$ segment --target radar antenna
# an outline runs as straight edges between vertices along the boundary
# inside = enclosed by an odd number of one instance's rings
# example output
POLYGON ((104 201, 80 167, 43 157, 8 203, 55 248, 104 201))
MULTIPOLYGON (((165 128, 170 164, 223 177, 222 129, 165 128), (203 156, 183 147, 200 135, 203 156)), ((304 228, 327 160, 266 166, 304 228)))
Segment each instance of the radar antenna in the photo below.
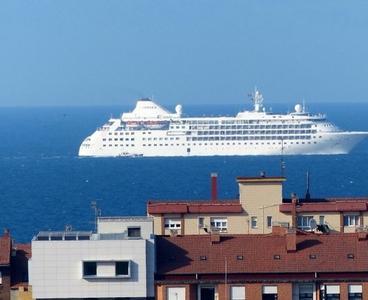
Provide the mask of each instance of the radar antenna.
POLYGON ((255 87, 254 93, 252 95, 252 99, 254 106, 254 111, 257 112, 263 111, 263 97, 259 90, 255 87))

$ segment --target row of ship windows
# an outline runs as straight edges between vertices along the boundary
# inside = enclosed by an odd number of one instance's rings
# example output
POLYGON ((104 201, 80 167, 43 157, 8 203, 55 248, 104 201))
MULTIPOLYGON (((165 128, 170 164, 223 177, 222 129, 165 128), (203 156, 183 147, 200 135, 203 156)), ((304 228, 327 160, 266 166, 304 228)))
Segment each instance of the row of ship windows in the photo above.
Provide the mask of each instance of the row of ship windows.
MULTIPOLYGON (((309 140, 313 138, 310 136, 230 136, 222 137, 224 136, 220 137, 187 137, 186 140, 189 141, 209 141, 230 140, 309 140)), ((320 135, 319 138, 323 138, 320 135)))
MULTIPOLYGON (((211 128, 211 126, 207 128, 200 127, 196 128, 193 127, 189 130, 200 130, 199 133, 204 134, 229 134, 229 132, 240 134, 257 133, 264 133, 268 134, 279 133, 277 134, 284 133, 315 133, 317 130, 275 130, 278 129, 290 129, 294 127, 289 126, 283 126, 285 127, 280 126, 271 128, 262 128, 265 126, 252 126, 241 128, 243 126, 235 126, 220 128, 211 128), (233 131, 228 131, 232 129, 250 129, 249 131, 239 130, 233 131), (253 131, 256 129, 262 129, 257 131, 253 131), (266 131, 263 129, 272 129, 266 131), (220 129, 221 131, 217 131, 220 129)), ((131 132, 123 131, 117 132, 109 132, 108 135, 134 135, 136 132, 131 132)), ((151 134, 151 131, 143 131, 142 134, 151 134)), ((190 131, 187 132, 190 133, 190 131)), ((175 128, 170 128, 173 129, 175 128)))
MULTIPOLYGON (((198 131, 198 135, 224 135, 245 134, 314 134, 318 132, 315 130, 270 130, 264 131, 266 130, 253 130, 249 131, 245 130, 235 130, 233 131, 198 131)), ((186 133, 190 134, 190 131, 186 133)))
MULTIPOLYGON (((103 138, 103 141, 108 141, 106 140, 110 141, 114 140, 115 141, 121 140, 119 141, 124 141, 124 138, 119 138, 121 139, 116 138, 112 139, 113 138, 105 139, 107 138, 103 138)), ((128 140, 132 141, 136 140, 134 138, 130 138, 129 140, 129 138, 125 138, 125 141, 130 141, 128 140)))
MULTIPOLYGON (((220 135, 251 134, 279 134, 277 135, 284 134, 316 134, 318 130, 264 130, 253 130, 249 131, 245 130, 233 130, 231 131, 198 131, 197 134, 200 135, 220 135)), ((190 135, 192 132, 187 130, 186 134, 190 135)), ((115 136, 119 135, 116 131, 114 134, 115 136)), ((110 131, 109 135, 114 135, 110 131)), ((123 135, 123 132, 120 132, 120 135, 123 135)), ((151 132, 147 132, 147 134, 151 134, 151 132)), ((135 134, 132 131, 131 135, 135 134)), ((146 131, 141 133, 146 134, 146 131)))
MULTIPOLYGON (((197 143, 199 144, 193 143, 188 143, 187 146, 197 146, 196 145, 200 146, 204 145, 205 146, 209 145, 210 146, 217 146, 222 145, 220 146, 227 145, 281 145, 282 143, 280 142, 271 142, 273 143, 267 142, 263 142, 257 143, 259 142, 251 143, 253 142, 247 143, 246 142, 240 143, 230 143, 226 142, 228 143, 197 143)), ((308 144, 312 144, 312 142, 308 141, 310 142, 290 142, 288 143, 286 142, 282 144, 284 145, 291 145, 308 144)), ((142 147, 148 146, 148 147, 152 146, 156 147, 157 146, 174 146, 175 144, 143 144, 142 147)), ((183 143, 181 146, 185 146, 187 145, 183 143)), ((176 147, 181 145, 176 143, 176 147)), ((317 144, 317 142, 313 142, 313 144, 317 144)))
MULTIPOLYGON (((207 125, 212 124, 210 125, 225 124, 256 124, 268 122, 275 122, 275 120, 221 120, 223 121, 215 120, 195 120, 191 121, 187 120, 181 120, 180 123, 178 122, 172 121, 173 124, 191 124, 207 125)), ((300 120, 295 120, 289 119, 287 120, 281 120, 277 121, 282 123, 286 122, 290 123, 291 122, 300 122, 300 120)), ((322 119, 320 120, 314 120, 314 122, 323 121, 322 119)), ((277 118, 273 115, 273 119, 277 118)), ((281 115, 277 117, 281 118, 281 115)))
MULTIPOLYGON (((247 143, 234 143, 236 142, 231 143, 227 142, 228 143, 201 143, 195 144, 197 143, 192 143, 184 144, 186 143, 178 144, 180 143, 175 144, 171 143, 172 144, 144 144, 141 146, 146 147, 151 147, 176 146, 205 146, 209 145, 210 146, 217 146, 222 145, 220 146, 229 145, 281 145, 282 143, 280 142, 271 142, 273 143, 267 142, 263 142, 257 143, 259 142, 251 143, 253 142, 247 143)), ((132 144, 119 144, 103 144, 103 147, 129 147, 129 146, 133 147, 136 145, 132 144)), ((308 141, 310 142, 291 142, 287 143, 286 141, 283 145, 292 145, 297 144, 295 145, 304 144, 312 144, 312 142, 308 141)), ((317 142, 313 142, 313 144, 317 144, 317 142)))
MULTIPOLYGON (((198 130, 203 129, 207 129, 211 130, 211 129, 215 130, 224 129, 308 129, 313 128, 311 124, 290 125, 285 125, 279 124, 277 125, 242 125, 222 126, 189 126, 189 129, 198 130)), ((315 128, 318 125, 314 125, 315 128)))
MULTIPOLYGON (((205 141, 240 140, 309 140, 313 137, 309 136, 235 136, 207 137, 187 137, 186 140, 189 141, 205 141)), ((142 138, 143 141, 149 141, 154 140, 152 141, 162 140, 166 141, 171 140, 171 141, 176 140, 180 140, 180 138, 178 137, 172 137, 168 138, 168 137, 163 138, 163 137, 158 138, 154 137, 156 138, 142 138)), ((133 138, 123 138, 117 139, 119 138, 113 138, 115 139, 110 138, 108 139, 104 138, 101 140, 106 141, 132 141, 136 140, 133 138)), ((320 139, 323 136, 319 136, 320 139)))
MULTIPOLYGON (((134 135, 134 132, 120 132, 120 135, 125 135, 123 134, 128 135, 134 135)), ((118 132, 114 132, 114 135, 118 135, 119 133, 118 132)), ((112 135, 112 132, 109 132, 109 135, 112 135)))
POLYGON ((103 147, 120 147, 118 146, 122 147, 126 146, 124 147, 129 147, 129 146, 133 147, 136 145, 132 144, 124 144, 126 145, 122 144, 118 145, 120 144, 103 144, 103 147))
POLYGON ((156 138, 143 138, 141 139, 145 141, 146 140, 150 141, 151 140, 178 140, 181 138, 177 137, 176 138, 172 137, 168 138, 168 137, 163 138, 163 137, 158 138, 154 137, 156 138))

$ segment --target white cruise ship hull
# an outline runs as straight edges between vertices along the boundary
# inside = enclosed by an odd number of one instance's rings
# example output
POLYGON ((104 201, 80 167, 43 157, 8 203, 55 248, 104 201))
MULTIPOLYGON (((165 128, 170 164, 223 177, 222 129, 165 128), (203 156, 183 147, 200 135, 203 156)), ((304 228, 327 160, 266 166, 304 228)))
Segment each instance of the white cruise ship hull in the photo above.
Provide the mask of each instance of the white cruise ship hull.
POLYGON ((254 111, 241 111, 235 117, 182 117, 182 105, 177 106, 173 114, 149 99, 139 99, 133 112, 123 113, 121 118, 112 118, 105 124, 82 142, 79 151, 79 156, 102 157, 133 157, 137 156, 152 157, 164 157, 175 156, 179 157, 202 156, 235 156, 258 155, 319 155, 346 154, 363 139, 367 136, 368 132, 345 132, 326 120, 325 115, 321 114, 310 114, 306 112, 304 107, 299 104, 295 106, 295 112, 284 114, 277 114, 266 112, 263 106, 263 97, 257 90, 254 95, 254 111))
MULTIPOLYGON (((237 142, 239 141, 221 143, 209 142, 205 143, 187 144, 184 136, 172 145, 166 146, 160 143, 154 144, 150 147, 144 146, 138 142, 132 150, 127 147, 114 146, 107 148, 102 146, 101 139, 93 136, 89 137, 91 140, 96 140, 96 144, 90 143, 89 147, 81 147, 79 151, 79 156, 100 157, 169 157, 208 156, 241 156, 264 155, 328 155, 347 154, 361 141, 368 136, 368 132, 326 132, 319 135, 315 140, 302 142, 271 141, 269 142, 237 142)), ((167 131, 162 131, 160 135, 165 136, 167 131)))

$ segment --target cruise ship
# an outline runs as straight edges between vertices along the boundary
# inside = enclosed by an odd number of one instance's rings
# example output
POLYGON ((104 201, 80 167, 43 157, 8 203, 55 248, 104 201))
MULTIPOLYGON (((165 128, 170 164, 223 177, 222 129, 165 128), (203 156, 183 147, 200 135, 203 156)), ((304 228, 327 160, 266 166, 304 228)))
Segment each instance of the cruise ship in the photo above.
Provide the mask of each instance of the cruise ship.
POLYGON ((112 118, 83 141, 79 150, 79 156, 102 157, 137 157, 198 156, 273 155, 307 155, 314 154, 325 155, 350 153, 351 149, 367 136, 368 132, 343 131, 327 120, 325 114, 314 114, 308 113, 303 105, 299 104, 295 105, 295 111, 285 114, 278 114, 267 111, 264 106, 262 94, 257 89, 252 95, 253 110, 240 112, 234 117, 184 117, 182 113, 182 105, 177 105, 174 113, 165 109, 151 99, 139 99, 133 111, 125 113, 119 118, 112 118))

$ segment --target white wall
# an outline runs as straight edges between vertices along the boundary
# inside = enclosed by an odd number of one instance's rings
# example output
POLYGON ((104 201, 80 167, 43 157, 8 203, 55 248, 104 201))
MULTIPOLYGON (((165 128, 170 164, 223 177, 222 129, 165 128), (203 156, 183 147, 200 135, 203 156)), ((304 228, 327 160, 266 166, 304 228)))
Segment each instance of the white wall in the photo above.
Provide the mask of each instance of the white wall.
POLYGON ((126 239, 124 240, 97 240, 75 241, 32 241, 32 258, 29 263, 29 269, 30 283, 33 288, 33 298, 89 298, 112 297, 146 297, 153 296, 153 267, 150 262, 147 262, 147 256, 151 259, 152 244, 143 239, 134 240, 126 239), (101 261, 108 260, 112 261, 125 260, 131 260, 131 278, 96 279, 84 279, 82 272, 82 262, 85 260, 101 261), (147 265, 149 270, 147 275, 147 265))
POLYGON ((153 232, 153 218, 147 217, 99 217, 97 223, 97 232, 101 234, 116 233, 127 233, 128 227, 141 227, 141 235, 143 239, 150 239, 153 232))

